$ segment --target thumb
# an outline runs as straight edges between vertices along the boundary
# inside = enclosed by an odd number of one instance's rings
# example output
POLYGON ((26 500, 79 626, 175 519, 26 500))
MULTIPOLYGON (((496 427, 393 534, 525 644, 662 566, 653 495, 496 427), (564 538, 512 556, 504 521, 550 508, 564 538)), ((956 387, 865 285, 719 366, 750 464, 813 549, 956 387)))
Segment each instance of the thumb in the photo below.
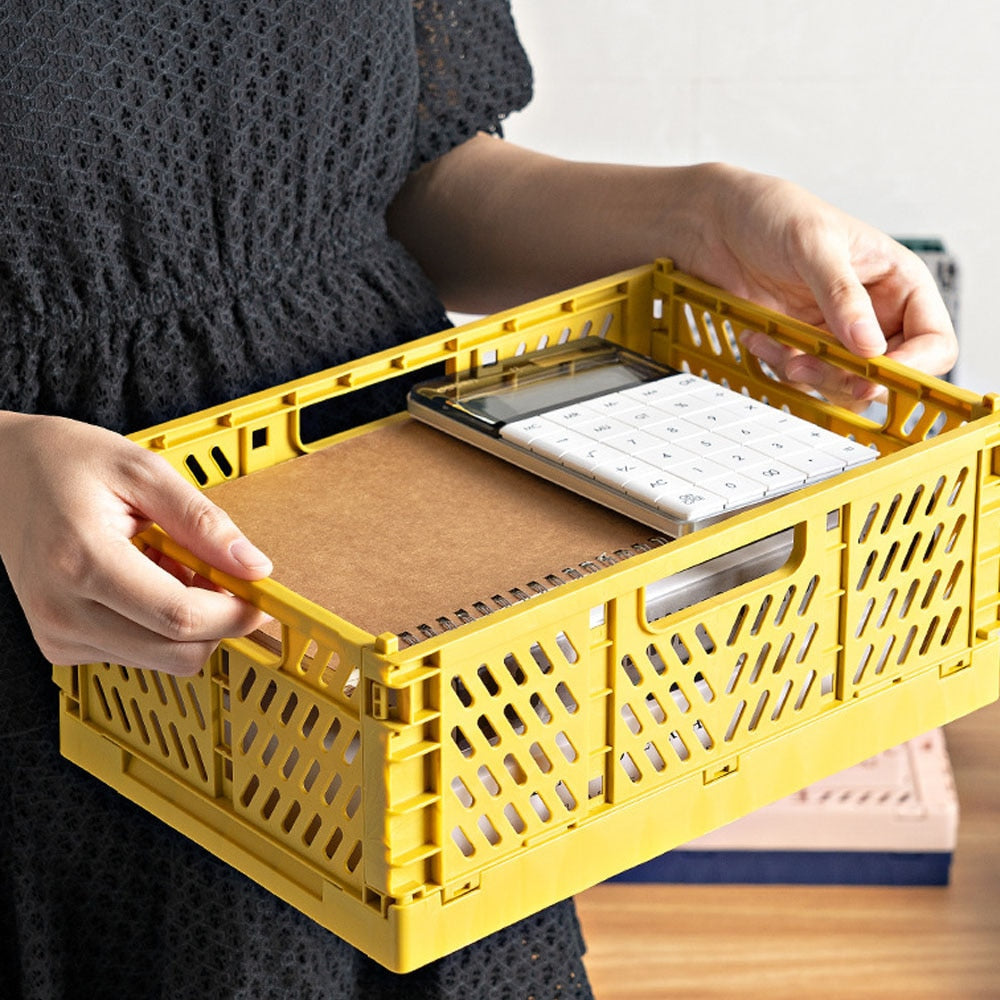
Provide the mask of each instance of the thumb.
POLYGON ((144 479, 140 494, 135 497, 136 505, 142 516, 156 523, 184 548, 213 567, 243 579, 253 580, 268 576, 273 569, 271 560, 247 539, 226 513, 195 487, 187 482, 165 460, 161 460, 161 474, 144 479))
POLYGON ((830 331, 847 349, 862 357, 874 357, 885 353, 887 345, 867 290, 859 279, 846 252, 828 245, 818 249, 800 269, 803 278, 813 294, 830 331))

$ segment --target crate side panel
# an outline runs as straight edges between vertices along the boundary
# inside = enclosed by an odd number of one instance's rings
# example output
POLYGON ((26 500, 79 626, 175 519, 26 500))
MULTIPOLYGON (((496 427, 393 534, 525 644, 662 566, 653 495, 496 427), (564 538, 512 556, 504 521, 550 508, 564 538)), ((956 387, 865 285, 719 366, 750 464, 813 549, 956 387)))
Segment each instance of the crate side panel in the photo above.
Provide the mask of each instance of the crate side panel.
POLYGON ((214 752, 217 738, 217 707, 209 666, 190 679, 150 670, 137 669, 116 664, 100 663, 81 666, 83 718, 102 730, 118 744, 210 795, 217 794, 219 776, 217 772, 214 752))
POLYGON ((599 699, 606 690, 603 642, 594 649, 588 610, 554 620, 550 614, 532 616, 528 607, 485 647, 460 642, 441 652, 441 824, 443 877, 446 882, 461 881, 485 867, 517 852, 534 839, 552 835, 580 821, 588 810, 591 772, 590 713, 604 711, 599 699))
POLYGON ((229 701, 231 717, 233 809, 265 837, 320 869, 331 881, 360 895, 363 886, 364 793, 359 714, 344 706, 343 690, 336 698, 297 678, 274 670, 234 650, 229 655, 229 701))
POLYGON ((845 666, 842 697, 852 697, 943 660, 963 660, 969 650, 972 583, 976 557, 975 540, 978 464, 976 451, 949 447, 929 450, 926 463, 909 463, 909 473, 898 480, 893 490, 862 494, 849 506, 845 523, 845 666))
POLYGON ((708 776, 724 773, 750 744, 773 737, 835 707, 835 684, 840 654, 838 627, 840 598, 839 577, 841 546, 838 522, 818 513, 796 527, 796 541, 785 565, 765 576, 654 622, 647 621, 642 601, 617 601, 614 652, 613 742, 611 796, 618 803, 700 770, 708 776))

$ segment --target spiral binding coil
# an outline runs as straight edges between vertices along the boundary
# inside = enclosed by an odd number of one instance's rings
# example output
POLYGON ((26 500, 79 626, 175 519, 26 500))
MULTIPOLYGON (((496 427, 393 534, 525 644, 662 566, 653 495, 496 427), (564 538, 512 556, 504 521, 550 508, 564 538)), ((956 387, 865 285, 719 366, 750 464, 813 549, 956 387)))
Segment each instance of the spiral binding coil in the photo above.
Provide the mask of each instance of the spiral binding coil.
POLYGON ((433 624, 425 622, 415 626, 412 630, 403 630, 397 634, 402 644, 407 647, 483 618, 497 611, 528 600, 573 580, 582 578, 603 568, 615 565, 637 554, 650 551, 668 542, 667 538, 657 535, 634 544, 630 547, 602 553, 590 559, 583 560, 576 565, 564 567, 560 572, 547 574, 542 580, 530 580, 522 586, 515 586, 503 593, 497 593, 485 599, 475 601, 467 608, 459 608, 446 615, 437 616, 433 624))

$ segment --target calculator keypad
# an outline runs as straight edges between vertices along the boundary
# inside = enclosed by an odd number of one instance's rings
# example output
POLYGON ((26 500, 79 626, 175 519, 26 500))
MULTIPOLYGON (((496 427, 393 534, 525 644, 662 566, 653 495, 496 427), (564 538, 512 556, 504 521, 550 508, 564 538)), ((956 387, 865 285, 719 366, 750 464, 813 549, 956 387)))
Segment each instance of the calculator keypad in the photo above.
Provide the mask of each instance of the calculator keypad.
POLYGON ((689 374, 677 374, 505 424, 500 433, 504 439, 650 505, 679 520, 691 521, 731 512, 877 458, 876 450, 734 391, 689 374))

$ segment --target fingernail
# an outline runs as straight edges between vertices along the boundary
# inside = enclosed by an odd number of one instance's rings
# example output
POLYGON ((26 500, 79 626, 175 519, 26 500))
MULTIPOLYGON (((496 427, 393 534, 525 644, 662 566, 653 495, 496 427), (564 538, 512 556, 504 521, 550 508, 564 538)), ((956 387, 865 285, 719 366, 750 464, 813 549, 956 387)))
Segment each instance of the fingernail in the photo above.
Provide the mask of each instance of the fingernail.
POLYGON ((854 322, 849 329, 849 334, 855 351, 866 356, 882 354, 886 349, 886 340, 881 330, 877 324, 868 319, 862 319, 854 322))
POLYGON ((238 562, 247 569, 256 572, 270 573, 273 567, 270 559, 245 538, 240 538, 233 542, 229 550, 231 556, 238 562))

